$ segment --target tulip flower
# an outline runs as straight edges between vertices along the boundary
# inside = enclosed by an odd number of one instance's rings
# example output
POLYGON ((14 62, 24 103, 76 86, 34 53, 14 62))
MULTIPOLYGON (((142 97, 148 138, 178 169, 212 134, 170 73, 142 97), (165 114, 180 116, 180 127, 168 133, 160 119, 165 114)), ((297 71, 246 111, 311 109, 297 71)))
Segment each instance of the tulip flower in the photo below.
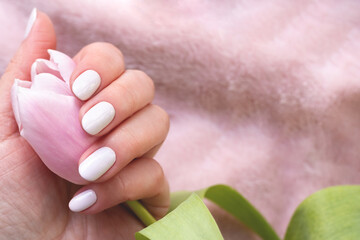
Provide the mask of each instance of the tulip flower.
POLYGON ((60 52, 53 50, 49 50, 50 60, 38 59, 32 64, 31 71, 31 82, 17 79, 16 78, 11 91, 13 109, 16 121, 18 125, 21 136, 25 138, 44 163, 52 172, 69 181, 78 184, 84 184, 86 181, 82 179, 78 172, 78 162, 82 153, 97 139, 89 135, 82 129, 79 118, 79 112, 82 102, 75 97, 70 89, 69 80, 72 73, 75 67, 74 61, 66 55, 60 52))

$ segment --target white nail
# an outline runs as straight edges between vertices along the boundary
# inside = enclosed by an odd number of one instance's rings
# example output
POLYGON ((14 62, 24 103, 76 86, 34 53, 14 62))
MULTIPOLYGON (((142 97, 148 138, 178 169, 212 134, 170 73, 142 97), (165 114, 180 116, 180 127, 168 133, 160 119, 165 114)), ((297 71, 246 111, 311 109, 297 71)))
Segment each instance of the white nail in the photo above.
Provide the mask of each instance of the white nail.
POLYGON ((87 190, 73 197, 69 203, 69 207, 71 211, 76 212, 80 212, 88 208, 94 204, 96 202, 97 198, 96 193, 92 190, 87 190))
POLYGON ((34 8, 33 9, 28 20, 27 26, 26 29, 24 38, 27 38, 37 17, 37 10, 38 9, 34 8))
POLYGON ((102 147, 94 152, 83 161, 79 166, 79 174, 86 180, 90 181, 94 181, 98 179, 99 178, 112 167, 116 160, 116 155, 114 151, 110 148, 108 147, 102 147))
POLYGON ((100 85, 101 81, 100 75, 95 71, 93 70, 87 70, 78 76, 75 80, 72 86, 72 90, 75 95, 80 99, 82 100, 86 100, 90 98, 93 95, 100 85))
POLYGON ((82 126, 84 130, 88 133, 92 135, 94 135, 98 133, 102 130, 113 120, 115 115, 115 111, 114 107, 109 103, 104 101, 99 103, 94 106, 87 112, 85 114, 82 119, 82 126))

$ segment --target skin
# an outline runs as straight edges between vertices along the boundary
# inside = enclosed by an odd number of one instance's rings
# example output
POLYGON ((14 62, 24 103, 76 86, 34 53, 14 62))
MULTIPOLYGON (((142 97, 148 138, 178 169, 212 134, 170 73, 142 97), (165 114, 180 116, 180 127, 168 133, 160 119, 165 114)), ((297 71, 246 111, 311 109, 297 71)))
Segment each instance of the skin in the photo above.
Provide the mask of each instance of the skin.
POLYGON ((160 165, 152 159, 164 140, 169 129, 169 120, 167 114, 159 107, 151 104, 154 92, 152 81, 146 74, 135 70, 129 71, 125 70, 121 52, 111 45, 104 43, 92 44, 84 48, 74 57, 77 67, 71 78, 71 84, 77 76, 87 69, 97 70, 103 80, 97 92, 85 102, 79 114, 79 121, 89 108, 100 101, 105 100, 115 104, 119 101, 125 102, 129 100, 110 96, 110 92, 120 86, 130 92, 136 92, 141 83, 147 85, 140 97, 134 100, 125 115, 116 118, 106 128, 96 135, 99 140, 84 153, 79 162, 83 161, 87 156, 101 146, 122 146, 120 150, 114 149, 118 157, 117 162, 110 170, 97 180, 82 187, 70 183, 58 177, 48 170, 27 142, 20 136, 13 116, 10 99, 10 91, 14 78, 30 79, 29 72, 32 62, 37 58, 48 58, 47 49, 56 49, 56 39, 51 21, 44 13, 38 12, 37 18, 28 37, 24 40, 0 81, 0 235, 7 239, 134 239, 134 233, 144 227, 122 203, 128 200, 140 199, 155 217, 159 218, 166 213, 169 203, 169 188, 160 165), (87 189, 93 189, 99 198, 95 204, 81 213, 74 213, 69 210, 68 203, 72 197, 87 189), (145 123, 150 120, 156 122, 162 121, 159 128, 145 123), (110 58, 113 60, 113 65, 100 64, 110 58))

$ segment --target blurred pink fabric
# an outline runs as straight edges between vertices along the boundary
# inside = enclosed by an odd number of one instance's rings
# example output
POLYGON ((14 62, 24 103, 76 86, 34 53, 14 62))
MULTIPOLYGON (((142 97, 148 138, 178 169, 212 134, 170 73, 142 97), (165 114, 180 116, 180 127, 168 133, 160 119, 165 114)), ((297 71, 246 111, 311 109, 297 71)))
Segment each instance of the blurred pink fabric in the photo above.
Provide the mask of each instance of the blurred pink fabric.
MULTIPOLYGON (((72 56, 83 46, 94 41, 110 41, 123 51, 128 68, 137 68, 146 72, 154 79, 157 88, 156 103, 165 108, 171 116, 171 129, 167 140, 156 158, 163 166, 173 191, 183 189, 194 190, 218 183, 228 184, 236 188, 259 209, 282 237, 295 209, 300 202, 315 191, 332 185, 360 184, 360 1, 354 0, 334 1, 296 0, 230 1, 182 1, 176 4, 165 1, 116 0, 92 1, 75 1, 66 0, 42 1, 38 0, 22 1, 1 0, 0 5, 0 69, 2 73, 22 39, 28 17, 33 6, 48 13, 54 22, 58 38, 58 49, 72 56)), ((211 205, 214 214, 226 239, 257 239, 253 234, 226 214, 211 205)))

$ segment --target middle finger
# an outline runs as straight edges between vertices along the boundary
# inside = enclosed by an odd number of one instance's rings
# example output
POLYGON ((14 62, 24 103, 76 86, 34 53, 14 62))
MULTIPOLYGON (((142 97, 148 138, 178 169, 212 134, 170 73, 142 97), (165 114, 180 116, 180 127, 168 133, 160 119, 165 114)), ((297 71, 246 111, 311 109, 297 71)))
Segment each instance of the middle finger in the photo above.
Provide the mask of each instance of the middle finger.
POLYGON ((135 70, 127 70, 123 75, 109 85, 83 105, 80 110, 80 117, 83 129, 90 135, 103 136, 109 132, 124 120, 151 102, 154 96, 154 85, 151 79, 143 72, 135 70))

